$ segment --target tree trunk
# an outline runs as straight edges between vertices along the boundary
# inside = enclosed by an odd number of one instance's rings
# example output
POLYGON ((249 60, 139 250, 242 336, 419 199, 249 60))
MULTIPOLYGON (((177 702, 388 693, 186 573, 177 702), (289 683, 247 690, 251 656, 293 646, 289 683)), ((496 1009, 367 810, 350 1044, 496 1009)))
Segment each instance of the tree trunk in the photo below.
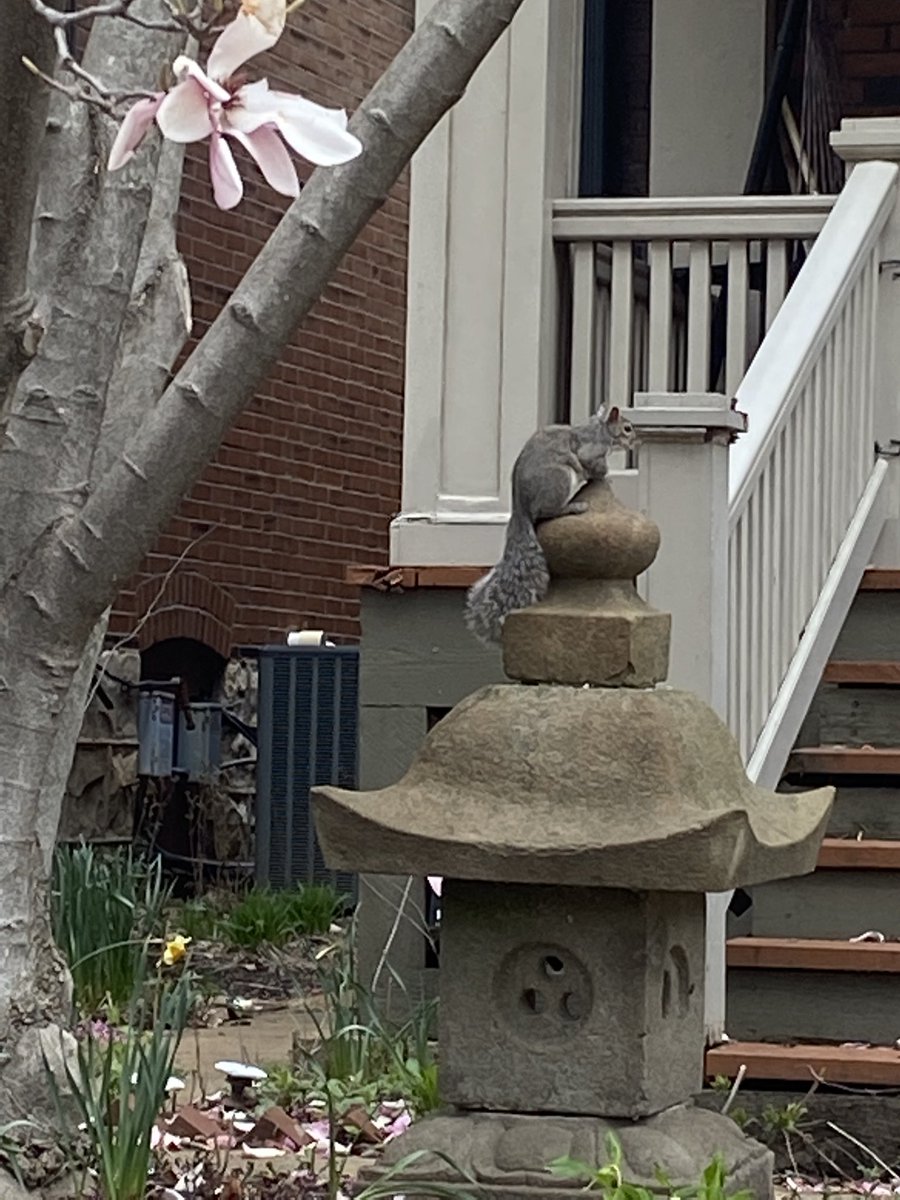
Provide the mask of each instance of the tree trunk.
MULTIPOLYGON (((137 404, 131 387, 143 374, 141 364, 155 364, 149 375, 161 389, 166 349, 185 332, 182 303, 145 303, 133 324, 142 248, 152 257, 166 206, 151 208, 152 189, 167 173, 145 146, 123 173, 105 176, 103 150, 111 132, 94 113, 76 115, 71 126, 94 175, 84 195, 62 251, 49 247, 63 269, 44 279, 47 327, 35 358, 18 381, 15 403, 0 446, 0 1037, 13 1038, 23 1019, 52 1019, 59 992, 47 999, 38 985, 38 957, 44 946, 44 885, 67 767, 71 763, 85 689, 90 638, 121 584, 137 567, 315 301, 373 212, 381 205, 421 141, 461 95, 475 69, 510 22, 523 0, 439 0, 352 118, 351 127, 363 142, 363 155, 344 166, 314 173, 201 343, 162 394, 137 404)), ((164 35, 117 22, 97 20, 91 34, 95 52, 104 26, 115 26, 116 43, 106 51, 106 69, 130 70, 132 88, 157 69, 164 35)), ((166 286, 181 294, 176 259, 164 248, 166 286)), ((64 197, 50 197, 59 218, 64 197)), ((61 227, 48 222, 50 244, 61 227)))

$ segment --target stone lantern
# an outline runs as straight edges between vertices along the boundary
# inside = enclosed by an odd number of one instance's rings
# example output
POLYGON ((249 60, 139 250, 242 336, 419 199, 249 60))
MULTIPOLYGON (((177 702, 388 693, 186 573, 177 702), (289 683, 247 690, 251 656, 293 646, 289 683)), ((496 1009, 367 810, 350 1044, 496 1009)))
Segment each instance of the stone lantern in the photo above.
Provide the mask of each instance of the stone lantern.
MULTIPOLYGON (((622 1144, 627 1178, 653 1186, 657 1166, 678 1186, 694 1184, 716 1151, 724 1154, 731 1191, 747 1187, 759 1198, 771 1195, 771 1154, 721 1115, 692 1107, 690 1097, 703 1085, 705 894, 813 871, 831 807, 833 788, 792 795, 774 794, 749 782, 732 736, 713 711, 692 694, 666 687, 670 619, 639 599, 633 581, 654 559, 660 538, 653 522, 619 504, 607 483, 586 489, 589 511, 540 526, 553 582, 545 600, 506 619, 503 666, 515 683, 485 687, 460 704, 430 732, 416 761, 397 785, 365 794, 320 787, 314 797, 315 822, 329 867, 395 875, 443 874, 439 1038, 440 1088, 446 1111, 419 1121, 387 1149, 381 1170, 415 1150, 440 1151, 477 1180, 479 1194, 507 1198, 570 1195, 575 1182, 548 1173, 548 1164, 561 1155, 603 1164, 605 1132, 614 1127, 622 1144)), ((442 1158, 428 1153, 395 1178, 422 1184, 460 1179, 442 1158)))

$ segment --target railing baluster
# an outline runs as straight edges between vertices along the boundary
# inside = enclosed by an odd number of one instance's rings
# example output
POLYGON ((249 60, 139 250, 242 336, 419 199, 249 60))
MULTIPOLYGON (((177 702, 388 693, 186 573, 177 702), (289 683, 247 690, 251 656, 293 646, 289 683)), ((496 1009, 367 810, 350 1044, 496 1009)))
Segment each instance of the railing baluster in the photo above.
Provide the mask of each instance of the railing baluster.
POLYGON ((648 387, 649 391, 666 391, 669 385, 672 323, 672 295, 671 244, 666 241, 652 241, 649 246, 650 290, 649 303, 649 344, 648 387))
POLYGON ((686 389, 693 392, 705 392, 709 386, 710 322, 711 318, 710 267, 710 246, 708 242, 695 242, 690 245, 689 268, 689 298, 687 328, 687 360, 686 389))
POLYGON ((729 242, 728 253, 728 275, 726 350, 726 393, 732 396, 737 390, 746 369, 748 269, 747 256, 747 242, 743 240, 729 242))
POLYGON ((760 581, 760 628, 758 646, 758 655, 760 662, 759 695, 760 717, 763 721, 771 702, 771 661, 773 640, 772 636, 775 589, 773 585, 772 558, 772 526, 773 516, 772 489, 774 474, 773 463, 771 459, 762 478, 760 513, 760 552, 758 573, 760 581))
POLYGON ((768 242, 766 253, 765 318, 765 329, 769 328, 784 299, 787 289, 787 243, 782 239, 773 239, 768 242))
POLYGON ((751 513, 749 503, 740 522, 741 538, 740 552, 741 560, 741 591, 737 610, 740 649, 738 665, 738 678, 744 681, 740 693, 740 723, 735 731, 739 739, 742 753, 746 761, 751 745, 751 734, 752 716, 746 681, 748 680, 751 658, 749 629, 752 598, 751 550, 750 546, 751 524, 751 513))
POLYGON ((586 422, 593 409, 593 394, 596 344, 596 290, 595 245, 590 241, 576 243, 574 247, 570 407, 569 420, 574 424, 586 422))
POLYGON ((613 243, 612 260, 612 277, 610 299, 609 370, 609 404, 628 406, 632 401, 632 341, 634 325, 634 295, 632 245, 631 241, 621 241, 613 243))

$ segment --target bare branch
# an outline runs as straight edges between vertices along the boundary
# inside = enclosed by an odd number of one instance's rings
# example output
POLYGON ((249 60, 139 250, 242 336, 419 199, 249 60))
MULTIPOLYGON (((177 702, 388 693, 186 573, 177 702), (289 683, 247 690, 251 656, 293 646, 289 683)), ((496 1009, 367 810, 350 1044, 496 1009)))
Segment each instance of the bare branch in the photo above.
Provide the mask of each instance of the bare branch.
POLYGON ((55 29, 65 29, 80 22, 88 21, 96 17, 125 17, 143 28, 167 32, 179 32, 181 26, 174 18, 170 21, 150 20, 129 12, 137 0, 111 0, 107 3, 95 5, 69 12, 61 12, 51 7, 42 0, 29 0, 32 9, 55 29))
POLYGON ((43 0, 27 0, 32 9, 55 29, 65 30, 79 23, 89 21, 97 17, 108 17, 124 19, 142 28, 162 32, 185 32, 197 36, 203 36, 213 29, 222 14, 216 13, 204 21, 202 17, 202 3, 198 3, 190 12, 183 12, 169 0, 164 0, 165 7, 171 14, 171 19, 151 19, 132 11, 138 0, 112 0, 72 11, 62 12, 54 8, 43 0))
POLYGON ((66 53, 65 57, 59 56, 60 65, 87 83, 92 90, 65 84, 58 79, 42 71, 27 57, 22 57, 22 65, 49 87, 67 97, 70 101, 92 105, 108 115, 113 117, 116 106, 143 98, 155 98, 155 93, 147 91, 112 92, 101 84, 99 80, 87 73, 66 53))

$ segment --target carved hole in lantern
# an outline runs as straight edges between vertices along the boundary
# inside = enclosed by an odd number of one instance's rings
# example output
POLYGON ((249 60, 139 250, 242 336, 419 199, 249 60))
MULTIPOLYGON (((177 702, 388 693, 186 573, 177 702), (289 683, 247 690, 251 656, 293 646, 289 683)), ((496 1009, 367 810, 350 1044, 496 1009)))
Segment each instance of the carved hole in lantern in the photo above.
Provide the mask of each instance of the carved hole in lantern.
POLYGON ((535 1014, 539 1014, 543 1012, 545 1008, 545 1001, 543 995, 536 988, 526 988, 523 992, 521 997, 522 1003, 526 1010, 535 1014))

